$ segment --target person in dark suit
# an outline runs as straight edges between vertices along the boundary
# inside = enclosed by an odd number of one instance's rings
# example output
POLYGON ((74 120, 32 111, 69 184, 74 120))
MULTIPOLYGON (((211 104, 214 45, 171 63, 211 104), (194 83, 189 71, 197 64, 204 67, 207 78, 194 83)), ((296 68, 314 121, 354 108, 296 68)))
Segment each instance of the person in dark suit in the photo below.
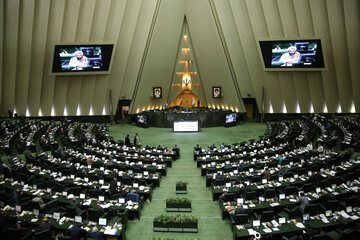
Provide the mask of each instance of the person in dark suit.
POLYGON ((109 190, 111 194, 116 194, 118 191, 117 182, 117 178, 113 178, 113 179, 110 183, 109 190))
POLYGON ((80 223, 76 223, 70 230, 70 234, 71 240, 81 240, 81 239, 87 232, 86 230, 81 228, 81 224, 80 223))
POLYGON ((302 237, 303 237, 303 240, 309 240, 315 235, 319 234, 319 231, 317 230, 312 229, 311 225, 310 224, 306 224, 306 228, 305 232, 302 237))
POLYGON ((120 193, 120 197, 119 195, 120 198, 125 198, 126 200, 129 190, 129 188, 127 188, 123 189, 120 193))
POLYGON ((101 206, 101 202, 99 201, 97 201, 97 203, 93 208, 103 213, 105 213, 105 211, 101 206))
POLYGON ((317 172, 316 172, 313 174, 312 175, 310 178, 310 181, 313 186, 317 186, 319 182, 319 176, 317 172))
POLYGON ((70 206, 74 208, 75 208, 76 214, 79 215, 83 212, 82 211, 80 207, 80 203, 78 203, 76 197, 74 197, 70 203, 70 206))
POLYGON ((127 136, 125 138, 125 144, 126 146, 130 146, 131 145, 130 140, 129 134, 127 134, 127 136))
POLYGON ((267 168, 266 167, 263 173, 263 178, 268 180, 269 181, 271 177, 271 174, 269 169, 267 168))
POLYGON ((44 231, 48 229, 52 230, 53 228, 53 227, 52 223, 50 223, 48 222, 48 218, 46 217, 45 216, 42 220, 42 224, 40 225, 36 228, 31 231, 34 232, 40 232, 44 231))
POLYGON ((247 193, 250 191, 250 188, 248 187, 246 183, 243 184, 243 188, 241 188, 239 192, 242 197, 242 198, 246 198, 247 193))
POLYGON ((247 212, 247 210, 243 208, 242 204, 238 204, 236 209, 235 210, 234 214, 246 214, 247 212))
POLYGON ((11 206, 20 205, 20 202, 22 194, 23 194, 19 187, 15 187, 17 188, 10 194, 10 200, 11 206))
POLYGON ((92 232, 89 236, 91 238, 100 240, 104 240, 104 231, 103 229, 99 231, 98 230, 96 227, 93 227, 92 232))
POLYGON ((324 190, 322 195, 319 197, 319 201, 322 206, 326 207, 328 204, 329 199, 330 201, 330 197, 327 191, 325 190, 324 190))
POLYGON ((69 169, 71 173, 71 174, 75 174, 77 170, 76 166, 74 164, 70 166, 69 169))
POLYGON ((4 230, 5 229, 9 226, 13 225, 16 221, 16 218, 14 217, 7 216, 4 211, 1 211, 0 218, 0 231, 4 230))
POLYGON ((201 148, 198 143, 194 148, 195 151, 200 151, 201 149, 201 148))

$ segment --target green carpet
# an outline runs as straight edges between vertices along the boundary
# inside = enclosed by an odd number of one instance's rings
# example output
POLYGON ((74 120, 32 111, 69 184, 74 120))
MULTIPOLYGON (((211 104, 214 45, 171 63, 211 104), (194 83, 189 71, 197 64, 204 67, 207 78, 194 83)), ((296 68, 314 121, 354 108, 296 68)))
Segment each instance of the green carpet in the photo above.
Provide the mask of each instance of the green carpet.
POLYGON ((218 202, 213 202, 212 197, 211 190, 205 187, 205 178, 201 176, 200 169, 196 168, 196 163, 193 159, 193 148, 197 143, 202 147, 206 147, 212 144, 219 146, 223 141, 226 144, 230 144, 256 138, 264 133, 267 125, 255 123, 247 123, 245 124, 230 128, 218 127, 201 129, 201 132, 193 133, 173 133, 172 129, 156 128, 148 128, 146 129, 126 124, 121 124, 110 127, 109 134, 116 139, 124 140, 126 134, 130 134, 132 140, 135 133, 139 133, 140 137, 140 144, 145 145, 156 146, 160 144, 170 149, 176 144, 181 148, 181 156, 179 160, 173 162, 173 167, 168 169, 167 176, 161 180, 160 187, 154 190, 151 203, 145 205, 142 211, 142 215, 140 221, 129 222, 126 234, 127 240, 149 240, 153 237, 184 239, 198 238, 202 240, 233 239, 230 222, 221 220, 221 214, 218 202), (171 214, 175 215, 179 213, 166 213, 165 206, 165 199, 176 196, 175 191, 175 183, 180 180, 184 181, 188 183, 188 194, 179 196, 184 196, 192 200, 192 215, 199 217, 199 229, 198 233, 169 233, 153 232, 153 216, 161 214, 171 214))

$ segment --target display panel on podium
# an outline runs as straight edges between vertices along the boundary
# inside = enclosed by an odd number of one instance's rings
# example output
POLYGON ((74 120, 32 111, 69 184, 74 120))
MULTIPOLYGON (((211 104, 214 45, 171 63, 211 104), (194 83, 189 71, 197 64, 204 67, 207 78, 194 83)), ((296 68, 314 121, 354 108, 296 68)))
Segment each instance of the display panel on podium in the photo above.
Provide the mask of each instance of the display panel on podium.
POLYGON ((178 121, 174 121, 173 124, 173 132, 198 132, 199 130, 199 121, 197 120, 180 120, 178 121))

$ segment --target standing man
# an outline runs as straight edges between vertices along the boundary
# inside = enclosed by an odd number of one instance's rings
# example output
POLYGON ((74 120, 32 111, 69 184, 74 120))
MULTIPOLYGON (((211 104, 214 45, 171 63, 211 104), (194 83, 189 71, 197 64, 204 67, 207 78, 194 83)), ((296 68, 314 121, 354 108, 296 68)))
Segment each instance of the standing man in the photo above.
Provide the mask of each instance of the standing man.
POLYGON ((125 144, 126 146, 130 146, 131 145, 129 135, 128 133, 127 136, 125 138, 125 144))
POLYGON ((136 146, 140 145, 140 138, 137 132, 134 137, 134 145, 136 146))

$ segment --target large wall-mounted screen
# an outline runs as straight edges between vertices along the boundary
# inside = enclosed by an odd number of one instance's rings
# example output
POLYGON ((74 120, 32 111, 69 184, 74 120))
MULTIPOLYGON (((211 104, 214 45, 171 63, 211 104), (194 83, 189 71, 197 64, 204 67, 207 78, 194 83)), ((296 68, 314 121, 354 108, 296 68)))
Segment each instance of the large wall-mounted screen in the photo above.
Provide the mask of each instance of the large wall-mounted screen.
POLYGON ((104 74, 109 73, 111 60, 112 55, 114 46, 113 44, 78 44, 74 45, 55 45, 54 52, 52 71, 52 73, 77 74, 83 74, 81 73, 89 74, 93 73, 98 74, 100 73, 104 74))
POLYGON ((321 70, 325 67, 323 54, 322 50, 321 39, 301 40, 293 40, 259 41, 259 43, 263 59, 264 65, 266 69, 285 70, 308 70, 317 69, 321 70))
POLYGON ((198 132, 199 130, 199 121, 197 120, 183 120, 179 121, 174 121, 173 124, 173 132, 198 132))

